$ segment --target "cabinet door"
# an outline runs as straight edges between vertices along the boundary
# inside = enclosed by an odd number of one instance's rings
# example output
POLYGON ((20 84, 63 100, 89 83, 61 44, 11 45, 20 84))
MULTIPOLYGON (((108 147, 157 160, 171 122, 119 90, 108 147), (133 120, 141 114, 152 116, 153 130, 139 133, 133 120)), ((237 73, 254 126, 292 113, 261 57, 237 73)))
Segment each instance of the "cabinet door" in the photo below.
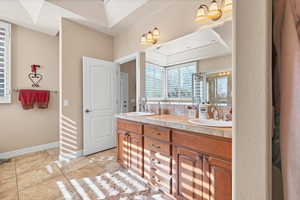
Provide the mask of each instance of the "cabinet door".
POLYGON ((208 195, 203 193, 202 184, 203 186, 203 155, 200 153, 183 148, 179 147, 173 147, 173 170, 174 168, 173 175, 174 180, 175 178, 173 194, 177 199, 182 200, 200 200, 207 199, 208 195))
POLYGON ((123 167, 128 168, 128 160, 127 162, 128 156, 128 142, 129 132, 124 131, 120 130, 118 130, 117 136, 118 146, 117 151, 118 149, 118 153, 117 157, 118 161, 123 167))
POLYGON ((222 160, 217 158, 211 157, 206 156, 204 159, 204 182, 209 183, 209 187, 203 187, 204 193, 209 193, 210 198, 208 199, 213 200, 231 200, 232 198, 232 175, 231 162, 222 160))
POLYGON ((143 176, 143 145, 142 136, 133 133, 129 133, 129 136, 127 141, 128 145, 128 161, 128 166, 126 166, 134 172, 142 176, 143 176))

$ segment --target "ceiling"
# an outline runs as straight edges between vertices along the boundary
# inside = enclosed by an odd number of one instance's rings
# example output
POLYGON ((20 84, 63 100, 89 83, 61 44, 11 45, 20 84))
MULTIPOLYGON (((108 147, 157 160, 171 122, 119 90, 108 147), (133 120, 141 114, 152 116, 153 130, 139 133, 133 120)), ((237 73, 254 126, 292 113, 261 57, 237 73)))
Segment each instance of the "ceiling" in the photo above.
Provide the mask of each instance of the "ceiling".
POLYGON ((126 18, 147 4, 147 2, 155 0, 0 0, 0 20, 8 21, 25 27, 52 35, 56 35, 59 30, 61 16, 67 18, 92 28, 99 31, 113 35, 118 31, 118 27, 129 22, 126 22, 126 18))
POLYGON ((170 41, 166 43, 151 47, 146 50, 146 57, 147 61, 158 64, 162 66, 169 66, 181 63, 204 59, 226 55, 230 55, 232 52, 232 21, 228 21, 218 25, 214 27, 202 29, 196 32, 189 34, 177 39, 170 41))
POLYGON ((59 31, 61 17, 67 18, 71 20, 91 28, 98 31, 113 35, 117 34, 137 21, 153 15, 162 10, 167 10, 170 6, 175 5, 181 6, 188 5, 196 11, 197 7, 200 3, 207 3, 211 0, 0 0, 0 19, 12 23, 31 29, 52 35, 56 35, 59 31))

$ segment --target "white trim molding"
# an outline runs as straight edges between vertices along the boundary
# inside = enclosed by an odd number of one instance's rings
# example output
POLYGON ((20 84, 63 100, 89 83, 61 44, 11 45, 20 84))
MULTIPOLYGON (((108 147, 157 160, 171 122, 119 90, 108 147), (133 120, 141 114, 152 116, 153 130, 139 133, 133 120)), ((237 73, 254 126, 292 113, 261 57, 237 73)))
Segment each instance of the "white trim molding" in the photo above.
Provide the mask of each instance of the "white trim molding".
POLYGON ((51 143, 29 147, 8 152, 0 153, 0 159, 5 159, 10 158, 21 155, 25 155, 24 154, 36 152, 53 148, 59 147, 59 142, 53 142, 51 143))
POLYGON ((135 60, 137 60, 138 56, 139 56, 139 52, 138 52, 131 54, 127 56, 122 57, 114 60, 115 63, 122 64, 135 60))

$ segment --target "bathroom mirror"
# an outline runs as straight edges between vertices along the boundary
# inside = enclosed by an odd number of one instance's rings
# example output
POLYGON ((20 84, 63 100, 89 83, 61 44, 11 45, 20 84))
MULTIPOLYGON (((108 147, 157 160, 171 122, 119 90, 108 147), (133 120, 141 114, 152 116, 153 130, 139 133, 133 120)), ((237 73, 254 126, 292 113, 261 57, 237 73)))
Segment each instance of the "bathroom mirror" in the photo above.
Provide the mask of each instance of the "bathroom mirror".
POLYGON ((146 55, 145 76, 145 95, 149 101, 163 101, 190 102, 197 104, 208 102, 215 105, 231 105, 232 99, 231 95, 232 85, 231 71, 232 65, 231 49, 232 43, 232 25, 230 21, 221 25, 215 27, 203 28, 197 31, 174 40, 162 44, 158 44, 150 47, 145 51, 146 55), (197 91, 194 86, 193 74, 201 73, 202 82, 197 91))
POLYGON ((231 71, 223 71, 221 72, 202 72, 193 74, 193 81, 192 85, 193 101, 194 104, 207 104, 223 106, 230 106, 232 103, 232 82, 231 71))

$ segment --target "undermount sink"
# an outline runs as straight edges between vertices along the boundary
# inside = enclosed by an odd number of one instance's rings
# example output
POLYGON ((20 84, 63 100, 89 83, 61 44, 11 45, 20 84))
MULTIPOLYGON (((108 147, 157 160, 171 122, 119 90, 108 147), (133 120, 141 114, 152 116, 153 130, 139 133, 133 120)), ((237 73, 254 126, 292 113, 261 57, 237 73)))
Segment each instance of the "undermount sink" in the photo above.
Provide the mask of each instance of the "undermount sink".
POLYGON ((204 120, 206 119, 192 119, 190 120, 189 121, 189 122, 202 126, 219 127, 224 127, 222 128, 228 127, 228 128, 232 127, 232 121, 219 121, 210 119, 204 120))
POLYGON ((126 115, 131 116, 146 116, 155 115, 155 113, 147 112, 128 112, 130 113, 125 113, 126 115))

